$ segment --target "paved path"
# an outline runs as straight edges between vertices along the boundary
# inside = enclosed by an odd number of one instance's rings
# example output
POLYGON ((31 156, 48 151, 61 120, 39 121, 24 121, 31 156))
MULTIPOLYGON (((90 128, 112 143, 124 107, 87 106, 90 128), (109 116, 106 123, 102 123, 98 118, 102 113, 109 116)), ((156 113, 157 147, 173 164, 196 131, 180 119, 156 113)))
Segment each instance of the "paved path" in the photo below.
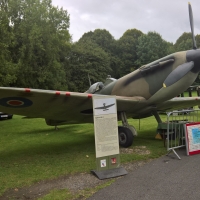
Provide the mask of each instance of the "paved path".
POLYGON ((149 163, 121 178, 115 181, 112 185, 101 190, 92 196, 89 200, 108 200, 124 200, 122 199, 131 200, 186 200, 190 199, 195 200, 200 200, 200 154, 191 156, 186 156, 186 150, 177 150, 177 152, 181 158, 179 161, 172 152, 170 156, 164 156, 149 163))

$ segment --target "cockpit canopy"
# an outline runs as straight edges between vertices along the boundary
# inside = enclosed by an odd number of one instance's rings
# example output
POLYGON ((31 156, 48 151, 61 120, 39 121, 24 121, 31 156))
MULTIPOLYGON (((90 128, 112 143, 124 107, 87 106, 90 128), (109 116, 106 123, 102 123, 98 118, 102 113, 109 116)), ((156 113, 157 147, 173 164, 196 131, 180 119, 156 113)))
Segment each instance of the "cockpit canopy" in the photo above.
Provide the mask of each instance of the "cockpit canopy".
POLYGON ((96 92, 101 90, 104 86, 105 85, 101 82, 97 82, 92 85, 90 87, 86 92, 87 93, 94 94, 96 92))

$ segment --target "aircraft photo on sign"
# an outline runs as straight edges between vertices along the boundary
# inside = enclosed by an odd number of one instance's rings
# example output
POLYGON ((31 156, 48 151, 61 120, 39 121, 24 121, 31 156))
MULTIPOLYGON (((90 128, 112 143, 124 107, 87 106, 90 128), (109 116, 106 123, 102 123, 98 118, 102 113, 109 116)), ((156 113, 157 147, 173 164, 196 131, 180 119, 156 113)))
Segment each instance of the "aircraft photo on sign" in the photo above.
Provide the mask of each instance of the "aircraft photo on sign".
POLYGON ((116 112, 116 103, 114 98, 110 98, 106 99, 95 99, 94 102, 94 115, 100 115, 111 114, 115 114, 116 112))

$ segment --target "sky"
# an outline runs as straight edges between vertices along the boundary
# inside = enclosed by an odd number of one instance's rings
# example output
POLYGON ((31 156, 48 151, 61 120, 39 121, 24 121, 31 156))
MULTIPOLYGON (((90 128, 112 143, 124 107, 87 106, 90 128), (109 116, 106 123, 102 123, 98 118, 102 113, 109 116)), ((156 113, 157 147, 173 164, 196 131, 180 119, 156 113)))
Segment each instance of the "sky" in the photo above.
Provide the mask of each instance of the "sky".
MULTIPOLYGON (((69 31, 72 36, 73 43, 74 42, 78 41, 84 33, 98 29, 106 29, 115 39, 119 39, 123 34, 127 30, 136 28, 144 33, 148 33, 150 31, 154 31, 160 34, 164 40, 175 43, 178 38, 185 32, 191 32, 189 21, 188 6, 188 0, 52 0, 52 4, 59 7, 59 8, 63 7, 63 9, 67 10, 70 16, 70 26, 69 31)), ((192 6, 194 22, 194 31, 195 35, 200 33, 200 16, 199 12, 200 8, 200 0, 191 0, 190 2, 192 6)))

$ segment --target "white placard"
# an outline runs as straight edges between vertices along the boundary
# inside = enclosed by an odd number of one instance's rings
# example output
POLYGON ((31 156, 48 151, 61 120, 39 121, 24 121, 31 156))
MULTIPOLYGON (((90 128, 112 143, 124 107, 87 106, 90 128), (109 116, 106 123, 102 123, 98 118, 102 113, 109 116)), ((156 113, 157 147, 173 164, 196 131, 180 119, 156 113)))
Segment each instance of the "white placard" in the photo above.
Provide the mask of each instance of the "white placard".
POLYGON ((106 159, 104 159, 100 161, 100 166, 102 167, 106 167, 106 159))
POLYGON ((116 104, 116 100, 114 96, 98 96, 94 95, 93 98, 93 106, 94 120, 95 138, 96 158, 112 155, 119 154, 119 150, 118 129, 117 113, 116 104))

